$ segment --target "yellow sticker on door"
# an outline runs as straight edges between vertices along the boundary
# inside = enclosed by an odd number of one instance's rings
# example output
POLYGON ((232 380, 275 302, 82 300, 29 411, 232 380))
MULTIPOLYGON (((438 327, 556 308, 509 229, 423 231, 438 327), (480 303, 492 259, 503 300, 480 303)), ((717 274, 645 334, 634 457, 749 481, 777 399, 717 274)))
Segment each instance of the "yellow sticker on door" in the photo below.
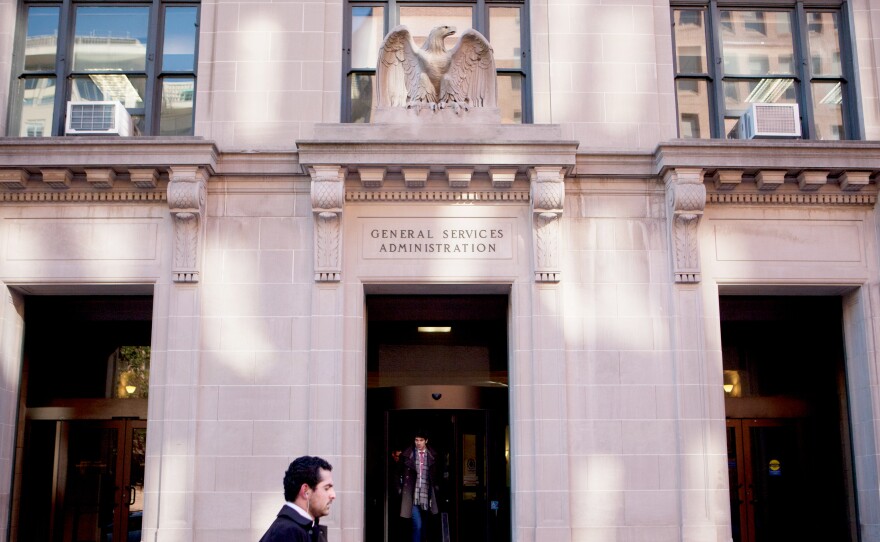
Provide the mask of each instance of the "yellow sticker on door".
POLYGON ((781 476, 782 473, 780 461, 776 459, 771 459, 769 463, 769 470, 768 472, 769 476, 781 476))

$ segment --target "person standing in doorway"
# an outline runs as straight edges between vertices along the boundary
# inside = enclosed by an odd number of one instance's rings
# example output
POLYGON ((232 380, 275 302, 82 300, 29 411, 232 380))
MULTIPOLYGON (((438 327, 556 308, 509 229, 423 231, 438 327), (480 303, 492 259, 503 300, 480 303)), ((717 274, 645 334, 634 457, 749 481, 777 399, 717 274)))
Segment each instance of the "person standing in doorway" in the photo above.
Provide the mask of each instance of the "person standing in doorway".
POLYGON ((296 459, 289 465, 283 480, 285 503, 272 524, 259 542, 327 542, 327 528, 319 524, 319 519, 329 514, 331 504, 336 497, 331 474, 332 466, 321 457, 303 456, 296 459))
POLYGON ((401 455, 403 466, 401 497, 401 517, 411 519, 412 535, 411 542, 425 542, 429 540, 427 525, 433 523, 432 519, 439 511, 437 499, 436 453, 428 445, 428 439, 425 431, 420 430, 415 433, 414 445, 406 449, 401 455))

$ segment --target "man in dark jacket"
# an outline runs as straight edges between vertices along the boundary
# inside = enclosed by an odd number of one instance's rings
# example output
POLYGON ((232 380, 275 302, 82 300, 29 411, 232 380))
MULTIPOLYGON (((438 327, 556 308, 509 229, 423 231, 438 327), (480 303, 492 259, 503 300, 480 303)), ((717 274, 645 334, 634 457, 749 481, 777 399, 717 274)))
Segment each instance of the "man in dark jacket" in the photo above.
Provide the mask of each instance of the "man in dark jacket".
POLYGON ((332 466, 321 457, 303 456, 294 460, 286 471, 283 482, 286 502, 270 527, 259 542, 327 542, 327 527, 319 525, 319 518, 329 514, 330 505, 335 498, 335 492, 331 475, 332 466))
POLYGON ((428 440, 425 431, 417 431, 414 440, 414 446, 410 447, 401 454, 403 474, 401 497, 401 518, 412 518, 412 542, 422 542, 427 539, 427 530, 424 523, 430 523, 431 516, 438 514, 439 510, 437 499, 438 488, 435 484, 439 481, 436 475, 437 460, 435 451, 427 446, 428 440))

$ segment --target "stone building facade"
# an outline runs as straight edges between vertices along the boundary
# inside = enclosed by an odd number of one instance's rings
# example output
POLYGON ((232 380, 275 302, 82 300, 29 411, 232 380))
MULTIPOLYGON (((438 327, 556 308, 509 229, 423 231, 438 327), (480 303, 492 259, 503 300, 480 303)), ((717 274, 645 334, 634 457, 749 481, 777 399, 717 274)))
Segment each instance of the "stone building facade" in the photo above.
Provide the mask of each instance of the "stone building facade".
POLYGON ((870 0, 611 0, 442 3, 226 0, 101 2, 0 0, 0 263, 0 522, 8 540, 242 541, 258 539, 282 504, 282 472, 296 455, 319 455, 332 462, 337 498, 327 519, 331 540, 380 542, 399 535, 392 452, 406 446, 416 426, 425 426, 445 459, 443 514, 432 528, 455 541, 750 541, 768 539, 880 540, 880 397, 876 343, 880 336, 880 251, 876 177, 880 170, 880 7, 870 0), (367 119, 373 53, 389 24, 445 24, 445 18, 483 30, 496 49, 503 123, 470 122, 467 112, 399 124, 348 122, 367 119), (67 105, 100 101, 133 117, 130 135, 76 134, 67 105), (744 138, 736 122, 758 102, 786 103, 800 135, 744 138), (445 333, 418 333, 415 327, 452 328, 445 333))

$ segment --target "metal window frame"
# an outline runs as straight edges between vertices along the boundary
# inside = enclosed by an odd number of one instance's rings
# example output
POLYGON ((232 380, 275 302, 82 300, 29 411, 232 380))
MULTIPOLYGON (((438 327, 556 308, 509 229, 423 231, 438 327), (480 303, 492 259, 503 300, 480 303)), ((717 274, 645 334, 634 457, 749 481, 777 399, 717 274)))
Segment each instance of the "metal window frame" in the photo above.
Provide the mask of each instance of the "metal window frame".
MULTIPOLYGON (((198 51, 200 32, 196 31, 193 70, 188 72, 165 72, 160 65, 164 35, 165 9, 170 6, 191 6, 197 9, 196 21, 197 27, 200 21, 201 7, 199 0, 113 0, 104 2, 100 0, 65 0, 55 1, 39 0, 31 2, 24 0, 18 2, 17 21, 14 39, 13 65, 17 76, 11 79, 9 97, 7 135, 17 137, 21 123, 22 79, 54 76, 56 89, 50 136, 63 136, 67 104, 72 92, 72 82, 74 77, 105 73, 74 71, 72 67, 76 12, 77 7, 128 7, 141 6, 149 8, 147 31, 147 46, 144 70, 106 73, 143 76, 147 79, 144 94, 144 135, 156 135, 159 130, 161 91, 161 79, 171 76, 191 77, 197 80, 198 51), (59 7, 58 36, 54 71, 26 72, 24 68, 28 15, 29 7, 55 7, 59 7)), ((195 115, 195 95, 192 109, 195 115)))
MULTIPOLYGON (((854 34, 850 2, 845 0, 676 0, 670 6, 672 23, 674 24, 674 11, 680 9, 703 9, 705 19, 708 74, 679 74, 675 65, 674 82, 686 78, 705 80, 711 86, 709 110, 712 139, 725 138, 724 85, 725 80, 746 80, 754 78, 738 74, 728 74, 724 72, 721 42, 721 10, 743 11, 752 10, 789 12, 792 16, 793 52, 795 56, 795 73, 779 77, 794 80, 797 87, 797 98, 802 117, 802 131, 805 139, 815 139, 817 134, 812 89, 812 83, 823 81, 839 81, 844 87, 844 103, 842 108, 844 129, 842 139, 864 139, 864 128, 861 122, 861 103, 858 91, 858 72, 856 68, 854 34), (838 36, 841 56, 842 74, 838 77, 814 76, 808 55, 809 47, 808 12, 834 11, 840 16, 838 36)), ((680 116, 676 91, 676 107, 677 125, 680 116)), ((673 27, 673 59, 675 60, 675 32, 673 27)), ((762 78, 774 76, 770 73, 762 78)))
POLYGON ((383 7, 384 36, 400 21, 400 6, 414 6, 435 7, 439 6, 460 7, 473 7, 472 25, 475 29, 486 36, 491 41, 488 28, 490 7, 518 7, 520 11, 520 36, 522 52, 521 68, 504 68, 495 70, 497 75, 512 74, 520 75, 522 79, 522 124, 533 123, 533 117, 531 78, 531 60, 529 13, 530 0, 441 0, 432 2, 424 0, 346 0, 344 5, 343 24, 341 86, 342 105, 340 109, 340 123, 351 123, 352 106, 349 87, 350 77, 356 74, 375 75, 376 70, 367 68, 352 68, 351 61, 352 38, 351 31, 353 7, 383 7))

